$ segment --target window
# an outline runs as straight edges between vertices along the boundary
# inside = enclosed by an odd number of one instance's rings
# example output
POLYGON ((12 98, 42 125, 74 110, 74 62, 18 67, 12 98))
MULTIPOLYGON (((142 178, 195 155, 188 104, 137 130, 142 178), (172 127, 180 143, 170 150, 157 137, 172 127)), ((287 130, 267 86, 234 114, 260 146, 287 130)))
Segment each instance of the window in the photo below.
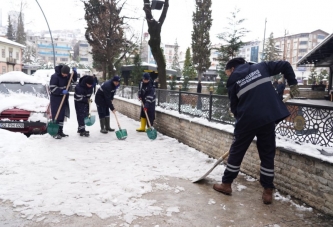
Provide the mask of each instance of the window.
POLYGON ((2 49, 2 58, 5 58, 6 57, 5 53, 5 49, 2 49))
POLYGON ((2 66, 2 74, 6 73, 6 66, 2 66))
POLYGON ((13 56, 13 49, 11 48, 9 48, 9 57, 12 58, 13 56))
POLYGON ((299 53, 303 53, 307 52, 307 49, 299 49, 299 53))
POLYGON ((317 35, 317 39, 324 39, 325 37, 325 35, 319 34, 317 35))
POLYGON ((16 59, 19 60, 19 54, 20 53, 16 52, 16 59))
MULTIPOLYGON (((49 61, 53 61, 55 59, 53 57, 49 57, 49 61)), ((56 56, 55 61, 57 61, 57 57, 56 56)))
POLYGON ((88 61, 88 58, 80 58, 80 61, 88 61))
POLYGON ((88 44, 79 44, 80 47, 88 47, 88 44))
POLYGON ((68 58, 60 58, 60 61, 65 62, 69 61, 68 60, 68 58))
POLYGON ((300 43, 298 44, 303 45, 307 45, 308 43, 308 41, 300 41, 300 43))

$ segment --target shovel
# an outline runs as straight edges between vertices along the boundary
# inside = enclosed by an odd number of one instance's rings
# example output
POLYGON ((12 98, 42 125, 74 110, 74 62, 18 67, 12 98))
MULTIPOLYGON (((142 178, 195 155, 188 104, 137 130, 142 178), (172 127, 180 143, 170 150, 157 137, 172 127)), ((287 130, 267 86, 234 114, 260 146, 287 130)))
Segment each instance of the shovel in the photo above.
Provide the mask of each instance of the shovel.
POLYGON ((127 137, 127 130, 125 129, 121 129, 116 113, 114 112, 115 117, 118 125, 119 129, 118 131, 115 131, 116 135, 119 140, 125 140, 127 137))
MULTIPOLYGON (((63 95, 62 100, 58 108, 55 118, 49 122, 47 127, 47 131, 51 136, 55 136, 58 132, 59 128, 59 126, 56 122, 61 109, 63 104, 66 97, 66 95, 63 95)), ((68 90, 68 89, 72 80, 72 79, 74 72, 72 72, 70 78, 66 87, 67 92, 68 90)))
MULTIPOLYGON (((154 140, 157 138, 157 133, 156 129, 153 129, 155 128, 151 126, 149 118, 147 113, 144 109, 145 114, 149 127, 146 131, 147 135, 149 139, 154 140)), ((142 108, 144 108, 144 106, 142 101, 141 99, 142 108)))
POLYGON ((84 121, 86 126, 92 126, 95 122, 95 116, 93 115, 91 115, 91 110, 90 108, 92 100, 91 99, 88 101, 89 107, 89 113, 87 117, 85 117, 84 121))
MULTIPOLYGON (((229 151, 227 152, 221 156, 209 170, 201 177, 196 180, 192 181, 192 183, 196 183, 202 180, 211 173, 214 168, 215 170, 215 167, 221 163, 227 156, 228 158, 229 152, 229 151)), ((289 95, 284 99, 283 100, 284 103, 290 99, 292 97, 289 95)))

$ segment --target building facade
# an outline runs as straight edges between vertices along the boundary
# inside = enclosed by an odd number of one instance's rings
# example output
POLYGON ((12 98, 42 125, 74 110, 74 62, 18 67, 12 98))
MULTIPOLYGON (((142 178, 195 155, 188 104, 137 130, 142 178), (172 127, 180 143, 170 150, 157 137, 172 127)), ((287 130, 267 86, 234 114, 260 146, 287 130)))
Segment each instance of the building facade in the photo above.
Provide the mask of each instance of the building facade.
POLYGON ((276 47, 281 49, 282 53, 282 59, 287 61, 290 62, 294 69, 297 69, 296 64, 302 57, 310 51, 316 46, 320 43, 329 35, 328 33, 321 30, 315 30, 315 31, 308 33, 301 33, 293 35, 290 35, 283 37, 274 38, 275 43, 276 47))
POLYGON ((22 71, 22 51, 25 47, 25 46, 21 44, 2 37, 0 37, 0 48, 1 52, 0 59, 0 74, 3 74, 12 71, 22 71))

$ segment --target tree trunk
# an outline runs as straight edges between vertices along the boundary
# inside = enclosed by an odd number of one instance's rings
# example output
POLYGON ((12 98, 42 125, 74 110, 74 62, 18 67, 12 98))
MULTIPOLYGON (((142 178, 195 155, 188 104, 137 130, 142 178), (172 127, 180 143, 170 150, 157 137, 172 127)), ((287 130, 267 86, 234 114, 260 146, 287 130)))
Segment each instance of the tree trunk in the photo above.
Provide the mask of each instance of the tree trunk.
POLYGON ((157 68, 159 81, 161 90, 162 89, 167 89, 166 78, 166 65, 164 57, 162 51, 160 47, 161 41, 161 35, 160 37, 161 30, 164 20, 165 20, 169 5, 169 0, 165 0, 164 3, 163 10, 159 19, 159 21, 156 21, 153 17, 151 12, 150 1, 148 0, 143 0, 144 4, 144 6, 143 10, 145 11, 148 28, 148 32, 150 36, 150 39, 148 43, 151 49, 152 54, 157 64, 157 68))

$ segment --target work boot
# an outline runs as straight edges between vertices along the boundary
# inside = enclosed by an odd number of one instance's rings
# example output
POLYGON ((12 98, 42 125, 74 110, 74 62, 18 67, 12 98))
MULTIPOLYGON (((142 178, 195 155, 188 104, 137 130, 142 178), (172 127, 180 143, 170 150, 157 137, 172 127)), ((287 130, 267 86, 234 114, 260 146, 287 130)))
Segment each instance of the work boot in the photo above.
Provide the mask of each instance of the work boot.
POLYGON ((145 132, 146 131, 145 128, 146 130, 147 119, 145 118, 141 118, 141 122, 140 120, 141 124, 140 128, 136 129, 136 131, 141 132, 145 132))
POLYGON ((60 135, 62 137, 68 137, 70 135, 65 134, 62 132, 58 133, 58 135, 60 135))
POLYGON ((89 135, 89 131, 86 131, 84 130, 80 132, 80 136, 82 136, 89 137, 90 133, 89 135))
POLYGON ((215 184, 213 185, 213 189, 217 191, 227 195, 231 195, 232 193, 231 183, 223 183, 221 184, 215 184))
POLYGON ((61 139, 62 137, 59 133, 54 136, 52 137, 56 139, 61 139))
POLYGON ((108 131, 115 131, 115 129, 112 129, 110 126, 110 117, 106 117, 105 120, 105 129, 108 131))
POLYGON ((264 188, 262 196, 263 203, 266 204, 271 204, 273 199, 273 188, 264 188))
POLYGON ((109 132, 105 129, 105 118, 101 118, 100 121, 100 125, 101 129, 100 132, 105 134, 109 132))

